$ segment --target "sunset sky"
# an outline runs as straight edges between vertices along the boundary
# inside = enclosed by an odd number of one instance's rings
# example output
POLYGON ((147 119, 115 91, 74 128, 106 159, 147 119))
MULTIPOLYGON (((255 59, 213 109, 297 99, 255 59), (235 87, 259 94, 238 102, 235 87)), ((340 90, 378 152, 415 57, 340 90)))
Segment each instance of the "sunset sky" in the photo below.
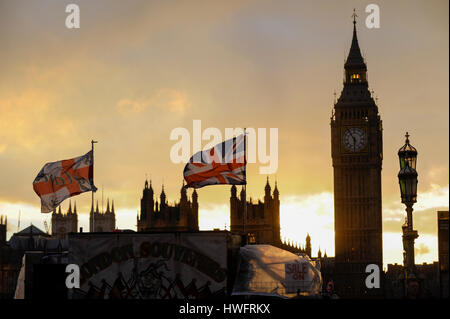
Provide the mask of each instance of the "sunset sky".
MULTIPOLYGON (((99 190, 95 199, 112 198, 115 202, 118 228, 136 229, 136 216, 146 176, 150 179, 158 196, 163 182, 170 203, 178 200, 184 165, 171 163, 169 154, 174 142, 168 139, 173 128, 183 127, 192 132, 193 120, 202 120, 202 129, 215 126, 222 131, 228 127, 278 128, 279 148, 279 169, 269 177, 272 186, 277 179, 281 201, 281 236, 303 244, 307 233, 311 234, 314 257, 319 247, 330 256, 334 255, 333 179, 330 133, 330 119, 335 92, 339 95, 342 88, 344 62, 351 44, 353 7, 358 15, 358 40, 367 63, 369 85, 375 92, 383 125, 384 158, 382 171, 384 263, 402 263, 401 227, 405 214, 398 188, 398 150, 404 143, 404 134, 408 130, 412 145, 418 149, 418 201, 414 207, 414 228, 418 230, 416 263, 437 261, 437 211, 449 208, 449 66, 448 1, 349 1, 140 1, 98 0, 48 1, 0 0, 0 177, 0 214, 8 216, 8 237, 17 231, 17 217, 21 210, 21 229, 32 223, 43 230, 51 215, 40 214, 40 199, 33 191, 32 182, 45 163, 80 156, 90 150, 90 139, 99 140, 95 152, 95 183, 99 190), (81 29, 67 29, 65 7, 68 3, 78 3, 81 13, 81 29), (365 7, 371 3, 379 4, 381 12, 381 29, 367 29, 365 7)), ((200 229, 229 228, 229 186, 211 186, 199 190, 200 229)), ((248 165, 248 196, 255 200, 262 198, 267 175, 258 174, 259 163, 248 165)), ((76 196, 80 226, 87 230, 91 193, 76 196)), ((67 199, 62 205, 64 212, 70 203, 67 199)))

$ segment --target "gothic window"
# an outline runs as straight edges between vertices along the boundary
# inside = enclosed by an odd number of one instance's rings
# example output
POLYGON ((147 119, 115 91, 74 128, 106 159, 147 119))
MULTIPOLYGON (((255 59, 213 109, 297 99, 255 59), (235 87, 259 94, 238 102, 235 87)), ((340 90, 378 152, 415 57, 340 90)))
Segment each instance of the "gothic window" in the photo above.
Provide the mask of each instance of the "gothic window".
POLYGON ((360 82, 360 75, 357 73, 353 74, 351 76, 351 82, 353 83, 360 82))

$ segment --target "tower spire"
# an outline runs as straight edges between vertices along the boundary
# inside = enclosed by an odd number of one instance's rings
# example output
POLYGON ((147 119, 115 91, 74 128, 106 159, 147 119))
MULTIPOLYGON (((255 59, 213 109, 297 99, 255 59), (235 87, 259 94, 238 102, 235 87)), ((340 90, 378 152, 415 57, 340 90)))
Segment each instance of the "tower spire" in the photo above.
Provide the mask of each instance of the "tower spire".
POLYGON ((269 178, 267 175, 267 179, 265 187, 265 191, 266 195, 270 196, 271 187, 270 186, 269 182, 269 178))
POLYGON ((354 12, 352 16, 353 18, 353 34, 351 48, 345 64, 345 69, 353 68, 352 69, 366 68, 359 46, 357 37, 356 22, 356 18, 357 16, 354 8, 354 12))
POLYGON ((279 191, 277 185, 277 180, 275 180, 275 184, 273 194, 274 194, 274 198, 278 198, 279 194, 279 191))
POLYGON ((164 184, 162 184, 162 190, 160 196, 160 205, 161 205, 165 206, 166 202, 166 195, 164 191, 164 184))

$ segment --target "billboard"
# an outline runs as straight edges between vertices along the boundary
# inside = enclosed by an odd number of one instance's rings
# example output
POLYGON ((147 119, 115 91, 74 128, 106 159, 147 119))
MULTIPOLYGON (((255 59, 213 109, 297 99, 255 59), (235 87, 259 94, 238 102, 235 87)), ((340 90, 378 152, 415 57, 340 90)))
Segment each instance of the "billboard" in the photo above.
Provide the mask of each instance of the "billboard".
POLYGON ((69 237, 69 263, 76 264, 80 267, 80 288, 72 289, 69 293, 69 298, 76 299, 197 299, 226 296, 227 283, 227 242, 229 235, 223 232, 204 232, 200 233, 159 233, 151 234, 129 233, 75 234, 69 237))

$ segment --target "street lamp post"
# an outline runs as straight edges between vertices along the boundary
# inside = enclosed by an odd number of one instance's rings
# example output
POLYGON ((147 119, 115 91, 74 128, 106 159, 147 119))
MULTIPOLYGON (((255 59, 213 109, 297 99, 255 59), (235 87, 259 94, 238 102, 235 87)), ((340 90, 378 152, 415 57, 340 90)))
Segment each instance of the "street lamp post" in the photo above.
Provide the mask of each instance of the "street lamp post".
POLYGON ((401 195, 401 201, 405 204, 407 216, 406 217, 405 223, 402 227, 403 235, 404 260, 405 278, 405 295, 406 293, 407 280, 416 277, 415 274, 414 240, 419 237, 417 230, 413 230, 413 217, 412 219, 413 206, 417 198, 417 179, 418 175, 416 171, 417 151, 409 142, 409 135, 407 132, 405 144, 399 149, 398 153, 400 164, 400 170, 398 174, 399 183, 401 195))

